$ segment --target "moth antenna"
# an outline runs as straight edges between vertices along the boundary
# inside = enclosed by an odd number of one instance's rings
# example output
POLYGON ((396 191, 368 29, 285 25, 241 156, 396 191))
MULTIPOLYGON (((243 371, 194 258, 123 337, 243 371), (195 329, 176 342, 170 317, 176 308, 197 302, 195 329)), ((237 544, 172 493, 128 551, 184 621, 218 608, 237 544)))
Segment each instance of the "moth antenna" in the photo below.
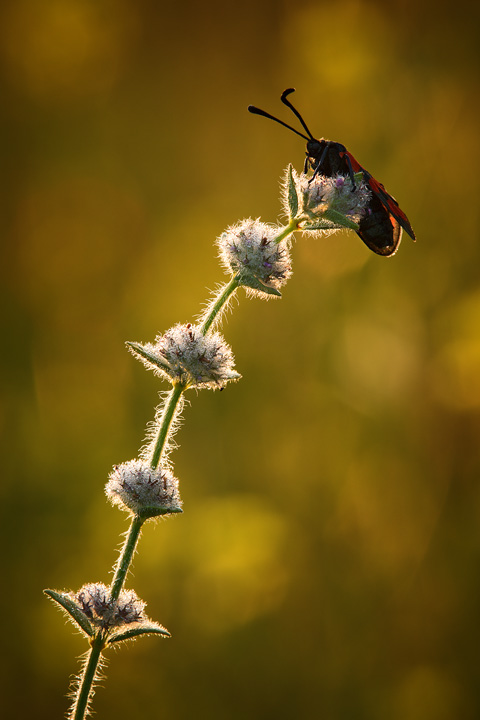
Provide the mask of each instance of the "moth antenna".
POLYGON ((295 91, 295 88, 288 88, 283 92, 281 96, 281 100, 296 116, 298 118, 309 137, 308 139, 315 140, 315 138, 310 131, 303 118, 299 112, 287 98, 287 96, 295 91))
POLYGON ((248 105, 248 111, 254 114, 266 117, 266 118, 271 119, 287 128, 307 141, 312 138, 306 136, 291 126, 274 116, 252 105, 248 105))

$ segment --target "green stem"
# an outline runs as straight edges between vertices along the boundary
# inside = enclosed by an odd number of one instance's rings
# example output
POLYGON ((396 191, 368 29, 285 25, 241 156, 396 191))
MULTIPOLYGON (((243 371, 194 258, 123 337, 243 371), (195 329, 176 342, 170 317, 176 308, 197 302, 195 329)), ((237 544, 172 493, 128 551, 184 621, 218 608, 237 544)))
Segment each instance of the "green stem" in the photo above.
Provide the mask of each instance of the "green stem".
POLYGON ((170 428, 176 412, 177 407, 183 392, 186 388, 183 384, 175 384, 172 389, 164 406, 162 417, 159 426, 159 430, 150 462, 151 467, 155 469, 158 465, 167 440, 170 428))
POLYGON ((293 217, 289 222, 277 236, 276 235, 275 242, 278 244, 287 237, 298 229, 300 222, 302 218, 300 217, 293 217))
MULTIPOLYGON (((105 645, 105 638, 103 633, 99 632, 97 636, 93 639, 89 656, 85 666, 74 708, 73 720, 83 720, 88 710, 88 704, 102 651, 105 645)), ((134 516, 116 566, 110 599, 111 603, 117 601, 125 581, 136 547, 144 520, 138 516, 134 516)), ((164 406, 163 412, 159 425, 159 429, 150 462, 151 468, 156 468, 160 460, 183 392, 187 386, 180 384, 174 384, 164 406)), ((200 328, 203 335, 206 335, 231 296, 239 286, 239 276, 236 275, 223 287, 212 304, 200 328)), ((292 218, 275 239, 278 243, 298 229, 300 218, 292 218)))
MULTIPOLYGON (((180 384, 175 384, 172 389, 165 404, 161 420, 159 426, 158 434, 152 454, 150 464, 152 468, 157 468, 160 461, 177 408, 182 394, 187 386, 180 384)), ((207 333, 212 324, 230 297, 238 287, 238 276, 234 276, 223 288, 212 305, 208 314, 204 320, 200 328, 203 335, 207 333)))
POLYGON ((117 600, 124 583, 137 544, 144 519, 134 516, 119 558, 116 566, 110 599, 111 603, 117 600))
POLYGON ((74 714, 71 720, 83 720, 87 714, 89 699, 92 693, 93 685, 97 671, 98 664, 100 660, 102 650, 105 644, 105 640, 102 632, 100 632, 93 640, 88 660, 85 665, 83 673, 74 706, 74 714))
POLYGON ((236 274, 223 288, 212 305, 200 328, 203 335, 207 333, 212 324, 232 294, 238 288, 238 277, 236 274))

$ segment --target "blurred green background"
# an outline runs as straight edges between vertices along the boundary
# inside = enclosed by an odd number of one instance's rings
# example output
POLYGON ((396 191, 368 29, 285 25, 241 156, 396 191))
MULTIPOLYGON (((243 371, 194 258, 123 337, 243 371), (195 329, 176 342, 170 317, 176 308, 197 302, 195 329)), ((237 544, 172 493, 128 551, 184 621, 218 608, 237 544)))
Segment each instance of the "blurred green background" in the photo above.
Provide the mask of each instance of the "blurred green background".
POLYGON ((7 718, 62 718, 69 680, 87 646, 42 595, 42 588, 75 589, 92 580, 107 582, 127 519, 106 503, 102 489, 112 465, 136 456, 162 385, 125 351, 124 340, 149 341, 176 322, 190 322, 222 276, 213 242, 226 226, 248 215, 273 222, 279 214, 279 178, 289 161, 301 169, 305 145, 293 133, 245 111, 250 102, 292 121, 278 99, 284 87, 296 86, 295 101, 315 134, 342 142, 398 199, 418 234, 416 245, 406 236, 393 260, 374 256, 352 232, 324 239, 298 238, 293 248, 294 274, 280 301, 245 300, 243 291, 223 329, 244 379, 222 393, 192 393, 173 458, 184 501, 184 515, 145 528, 129 585, 147 602, 147 612, 173 632, 172 640, 143 639, 110 655, 106 681, 94 700, 98 718, 392 720, 470 720, 480 717, 479 649, 480 569, 480 294, 478 90, 479 5, 461 0, 454 4, 413 0, 322 2, 300 0, 186 3, 121 0, 6 0, 0 10, 2 282, 2 442, 2 710, 7 718))

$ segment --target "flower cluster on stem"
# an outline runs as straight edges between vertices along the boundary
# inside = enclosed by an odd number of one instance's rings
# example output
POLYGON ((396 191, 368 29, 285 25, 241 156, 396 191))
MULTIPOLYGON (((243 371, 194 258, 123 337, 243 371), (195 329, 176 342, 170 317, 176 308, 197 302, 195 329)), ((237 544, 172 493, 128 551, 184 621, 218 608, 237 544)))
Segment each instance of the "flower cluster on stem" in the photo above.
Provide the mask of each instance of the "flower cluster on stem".
POLYGON ((148 430, 146 444, 139 457, 113 466, 105 490, 110 503, 130 514, 130 524, 115 567, 112 584, 88 583, 76 592, 45 590, 47 594, 89 640, 90 648, 74 690, 70 720, 83 720, 90 707, 103 651, 107 646, 146 634, 168 637, 169 633, 164 627, 147 618, 144 612, 145 603, 124 586, 144 523, 149 520, 181 513, 182 509, 178 480, 174 475, 169 455, 173 446, 172 441, 183 405, 184 394, 191 389, 223 390, 230 382, 239 380, 232 351, 217 328, 233 295, 242 287, 252 296, 265 299, 282 296, 280 290, 291 277, 291 236, 296 231, 327 234, 339 228, 358 229, 358 223, 364 214, 370 195, 361 173, 355 177, 355 183, 345 176, 325 177, 318 174, 313 177, 296 173, 291 166, 286 171, 283 184, 283 206, 288 219, 287 225, 268 224, 258 219, 245 219, 227 228, 216 240, 220 261, 229 277, 208 304, 197 323, 177 324, 156 337, 154 343, 127 342, 128 350, 159 378, 171 385, 156 411, 154 421, 148 430))

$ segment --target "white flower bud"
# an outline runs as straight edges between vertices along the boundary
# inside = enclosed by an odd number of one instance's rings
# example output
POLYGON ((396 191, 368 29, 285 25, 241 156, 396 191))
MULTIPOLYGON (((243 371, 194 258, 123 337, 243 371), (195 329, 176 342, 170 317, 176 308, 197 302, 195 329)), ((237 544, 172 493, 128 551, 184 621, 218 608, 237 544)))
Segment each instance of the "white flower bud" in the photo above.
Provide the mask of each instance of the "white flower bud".
POLYGON ((292 168, 288 167, 283 186, 283 202, 285 211, 291 215, 292 211, 292 196, 294 199, 295 213, 302 223, 301 229, 305 231, 334 230, 343 227, 356 227, 352 223, 358 224, 364 215, 371 197, 371 193, 360 172, 356 175, 354 185, 350 177, 338 174, 334 176, 326 176, 319 174, 312 177, 303 173, 299 174, 292 168))
POLYGON ((109 476, 105 491, 111 502, 123 509, 141 518, 149 518, 169 514, 182 512, 182 505, 178 488, 178 481, 168 469, 160 467, 154 469, 145 460, 133 460, 114 467, 109 476))
POLYGON ((239 277, 239 285, 243 285, 258 295, 280 295, 279 288, 285 284, 292 275, 289 247, 285 242, 276 242, 281 228, 264 223, 259 220, 246 219, 228 228, 217 240, 220 260, 227 271, 239 277))
POLYGON ((110 600, 110 588, 101 583, 91 583, 83 586, 77 593, 67 593, 70 599, 85 616, 93 626, 100 627, 104 629, 111 629, 134 623, 140 623, 145 620, 144 614, 145 602, 139 599, 133 590, 122 590, 117 601, 110 600))
POLYGON ((191 387, 217 389, 222 388, 230 381, 238 380, 241 376, 234 370, 234 358, 230 347, 219 333, 211 332, 204 335, 199 326, 178 324, 157 337, 155 343, 126 343, 130 351, 143 362, 146 367, 153 370, 156 374, 186 388, 191 387))

